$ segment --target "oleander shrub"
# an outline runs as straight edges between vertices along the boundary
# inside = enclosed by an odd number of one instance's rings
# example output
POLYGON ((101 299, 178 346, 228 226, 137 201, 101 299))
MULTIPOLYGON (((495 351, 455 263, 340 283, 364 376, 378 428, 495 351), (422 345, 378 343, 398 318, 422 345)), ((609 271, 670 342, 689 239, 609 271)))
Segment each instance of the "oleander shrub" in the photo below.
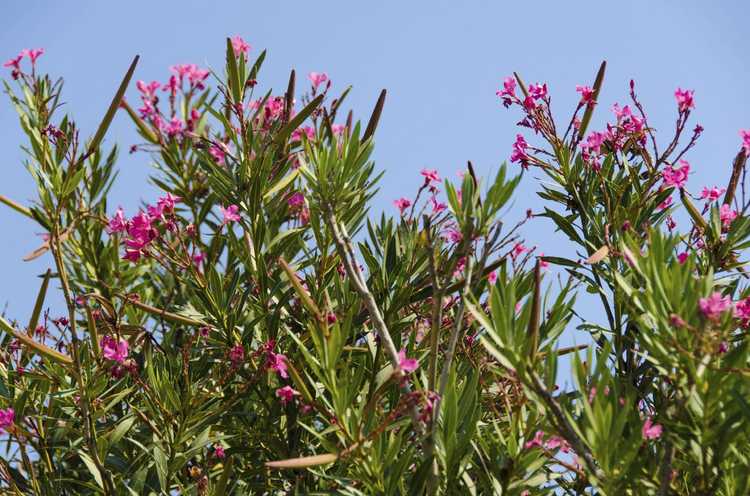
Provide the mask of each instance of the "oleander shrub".
POLYGON ((63 81, 43 74, 42 50, 26 50, 8 62, 5 89, 27 139, 25 163, 38 194, 27 206, 2 195, 0 201, 45 232, 43 244, 27 256, 49 261, 31 316, 1 317, 0 388, 0 479, 4 494, 237 494, 455 494, 742 495, 750 493, 750 349, 750 287, 744 261, 750 241, 746 171, 750 131, 741 131, 740 151, 716 156, 717 185, 690 193, 688 155, 703 131, 692 123, 694 92, 677 88, 675 131, 655 133, 631 81, 627 105, 615 105, 606 128, 590 130, 593 114, 609 111, 599 99, 606 63, 589 86, 579 86, 580 101, 568 117, 554 116, 547 84, 525 84, 517 74, 504 79, 497 100, 521 118, 510 161, 483 180, 469 163, 461 180, 443 182, 435 170, 422 169, 423 182, 413 197, 397 199, 387 215, 370 211, 381 173, 371 158, 385 91, 366 120, 343 110, 349 89, 337 94, 325 73, 311 73, 303 83, 292 71, 287 89, 277 93, 260 83, 265 51, 257 55, 239 36, 226 40, 226 67, 213 72, 190 64, 173 66, 167 81, 135 82, 139 100, 125 100, 137 62, 132 63, 96 131, 87 139, 70 115, 61 115, 63 81), (153 163, 151 181, 161 192, 137 210, 125 211, 107 200, 117 173, 118 149, 103 140, 114 117, 131 120, 141 139, 129 151, 153 163), (523 242, 523 224, 533 218, 562 233, 570 246, 543 254, 523 242), (539 177, 539 211, 515 212, 511 202, 519 180, 533 181, 527 170, 539 177), (577 297, 586 291, 596 299, 602 321, 583 319, 577 297), (65 308, 49 308, 47 296, 56 291, 64 297, 65 308), (561 337, 572 333, 581 346, 561 347, 561 337))

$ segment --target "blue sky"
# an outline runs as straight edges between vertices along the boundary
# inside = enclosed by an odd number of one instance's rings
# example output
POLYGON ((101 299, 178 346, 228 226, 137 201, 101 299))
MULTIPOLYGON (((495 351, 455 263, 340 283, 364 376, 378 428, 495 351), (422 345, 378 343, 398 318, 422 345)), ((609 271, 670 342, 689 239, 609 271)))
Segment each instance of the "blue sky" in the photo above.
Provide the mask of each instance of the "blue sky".
MULTIPOLYGON (((0 9, 0 58, 6 60, 25 47, 45 47, 40 68, 67 81, 64 93, 67 108, 86 132, 93 132, 133 55, 142 55, 135 79, 167 79, 169 65, 186 61, 221 69, 226 36, 241 34, 257 52, 266 47, 269 52, 260 78, 262 85, 283 90, 291 67, 299 73, 327 71, 337 90, 353 85, 349 103, 361 119, 366 120, 381 88, 388 88, 388 101, 377 133, 376 162, 386 172, 375 210, 392 209, 391 199, 412 195, 420 183, 419 170, 428 166, 453 179, 469 158, 484 176, 508 158, 517 129, 518 112, 503 109, 494 94, 503 77, 517 70, 527 82, 547 81, 553 98, 553 109, 564 120, 577 100, 575 84, 590 84, 601 60, 608 60, 608 71, 594 126, 611 117, 611 103, 626 101, 628 80, 635 77, 639 94, 663 140, 668 139, 675 117, 674 89, 678 86, 695 90, 696 106, 692 119, 707 129, 697 147, 688 157, 695 171, 688 182, 692 190, 727 182, 732 158, 739 147, 738 129, 750 127, 750 79, 746 32, 750 3, 745 1, 511 2, 384 1, 366 2, 143 1, 111 2, 80 0, 73 2, 2 2, 0 9)), ((7 316, 26 321, 40 281, 37 277, 52 263, 48 256, 27 264, 20 258, 38 246, 37 227, 0 204, 0 311, 7 303, 7 316)), ((127 155, 127 148, 137 137, 122 114, 116 118, 106 143, 121 143, 120 175, 110 202, 132 212, 142 200, 153 200, 157 194, 146 182, 150 158, 145 154, 127 155)), ((14 112, 5 96, 0 96, 0 144, 2 175, 0 193, 26 204, 34 197, 34 185, 23 165, 22 138, 14 112)), ((569 254, 565 239, 551 234, 551 223, 539 218, 524 229, 529 240, 550 255, 569 254)), ((541 207, 534 193, 538 184, 532 172, 525 177, 510 216, 513 222, 527 209, 541 207)))

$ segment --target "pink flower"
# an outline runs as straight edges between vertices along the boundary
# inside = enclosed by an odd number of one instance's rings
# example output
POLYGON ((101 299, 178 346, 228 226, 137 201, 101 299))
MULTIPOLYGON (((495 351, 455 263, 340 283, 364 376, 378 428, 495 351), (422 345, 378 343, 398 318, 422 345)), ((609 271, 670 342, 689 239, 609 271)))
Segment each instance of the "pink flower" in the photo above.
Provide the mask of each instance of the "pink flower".
POLYGON ((285 386, 276 390, 276 395, 281 401, 282 405, 286 405, 289 402, 293 400, 294 397, 300 394, 295 390, 289 386, 285 386))
POLYGON ((694 108, 694 100, 693 96, 694 92, 693 90, 683 90, 678 87, 674 94, 678 104, 678 108, 679 112, 686 112, 693 108, 694 108))
POLYGON ((491 285, 495 285, 495 284, 497 280, 497 275, 496 271, 492 271, 487 277, 488 283, 491 285))
POLYGON ((344 132, 346 128, 346 126, 341 124, 334 124, 331 126, 331 130, 334 136, 341 136, 344 132))
POLYGON ((432 212, 433 214, 437 214, 441 212, 447 208, 447 206, 445 203, 439 202, 435 196, 431 196, 429 200, 432 206, 432 212))
POLYGON ((192 257, 193 264, 198 268, 200 267, 200 266, 204 261, 206 257, 206 254, 202 252, 196 252, 192 257))
POLYGON ((222 446, 218 443, 214 445, 214 456, 219 459, 224 459, 226 455, 223 446, 222 446))
POLYGON ((742 145, 744 149, 746 157, 750 157, 750 129, 746 130, 740 130, 740 135, 742 139, 742 145))
POLYGON ((226 152, 224 148, 213 143, 209 148, 208 152, 214 159, 218 164, 223 165, 225 162, 226 152))
POLYGON ((310 72, 308 75, 308 78, 311 82, 315 91, 319 86, 319 85, 324 83, 328 81, 328 75, 325 73, 310 72))
POLYGON ((526 152, 528 148, 528 144, 524 138, 521 134, 517 134, 516 140, 513 145, 512 149, 513 149, 510 159, 512 163, 519 162, 523 168, 527 169, 528 165, 529 157, 526 152))
POLYGON ((266 363, 266 370, 272 370, 279 374, 279 376, 286 379, 288 376, 287 358, 285 355, 272 352, 269 352, 267 356, 266 363))
POLYGON ((699 299, 699 309, 708 319, 715 320, 717 319, 732 306, 732 302, 730 296, 724 296, 719 292, 714 292, 710 297, 699 299))
POLYGON ((232 366, 236 367, 240 365, 244 360, 245 355, 245 351, 243 346, 239 344, 232 346, 229 352, 229 359, 232 365, 232 366))
POLYGON ((560 447, 560 451, 564 453, 570 453, 571 448, 568 442, 562 438, 555 436, 551 436, 549 440, 544 444, 544 447, 549 450, 554 450, 560 447))
POLYGON ((538 256, 539 261, 541 270, 542 269, 545 269, 549 267, 549 262, 543 259, 544 255, 543 251, 542 253, 541 251, 538 256))
POLYGON ((9 408, 5 409, 0 409, 0 429, 7 431, 13 425, 15 418, 15 413, 13 408, 9 408))
POLYGON ((687 252, 683 252, 683 253, 678 254, 677 259, 679 264, 683 264, 687 261, 688 257, 689 256, 687 252))
POLYGON ((124 338, 120 338, 118 342, 113 336, 105 335, 100 340, 100 347, 103 355, 106 359, 114 361, 118 363, 123 363, 127 357, 129 349, 128 343, 124 338))
POLYGON ((747 326, 750 321, 750 297, 739 301, 735 305, 734 312, 734 316, 740 319, 742 322, 743 327, 747 326))
POLYGON ((661 203, 656 207, 660 210, 664 210, 667 209, 671 206, 673 202, 673 197, 669 196, 661 203))
POLYGON ((163 211, 170 212, 174 211, 176 203, 181 201, 183 199, 180 197, 171 195, 171 193, 167 193, 167 195, 158 199, 157 204, 159 208, 163 211))
POLYGON ((521 242, 517 242, 514 246, 511 252, 511 258, 515 261, 517 258, 528 250, 521 242))
POLYGON ((674 187, 679 189, 683 188, 687 180, 690 169, 690 164, 685 160, 679 160, 680 167, 676 169, 672 167, 668 166, 662 171, 662 175, 665 187, 674 187))
POLYGON ((28 56, 31 61, 32 65, 34 65, 38 57, 45 53, 43 48, 38 48, 36 49, 26 49, 22 50, 21 55, 26 56, 28 56))
POLYGON ((536 83, 538 84, 531 84, 529 87, 529 94, 534 100, 543 99, 547 97, 547 83, 542 84, 536 83))
POLYGON ((726 191, 726 188, 719 188, 717 185, 712 188, 704 187, 701 194, 701 199, 707 200, 708 202, 712 202, 718 200, 721 195, 726 191))
POLYGON ((730 206, 726 204, 722 204, 720 208, 720 219, 724 228, 727 229, 733 221, 738 215, 737 211, 733 210, 730 206))
POLYGON ((442 233, 442 236, 449 241, 453 243, 459 243, 462 241, 463 237, 461 232, 454 228, 450 228, 442 233))
POLYGON ((408 209, 411 205, 412 204, 410 200, 405 198, 401 198, 394 201, 393 200, 393 204, 399 209, 401 215, 403 215, 406 209, 408 209))
POLYGON ((438 174, 437 170, 430 170, 425 168, 420 171, 420 174, 425 177, 425 184, 429 184, 433 182, 438 183, 440 182, 440 178, 438 174))
POLYGON ((124 232, 127 228, 127 224, 122 207, 118 207, 113 217, 110 218, 108 223, 107 230, 109 234, 124 232))
POLYGON ((514 77, 510 76, 503 79, 503 88, 497 91, 496 95, 502 98, 509 97, 515 97, 516 81, 514 77))
POLYGON ((252 48, 241 36, 237 35, 230 39, 233 50, 235 57, 239 57, 242 53, 243 54, 247 55, 250 49, 252 48))
POLYGON ((588 104, 593 102, 593 96, 594 90, 590 86, 576 85, 576 92, 579 92, 581 95, 581 104, 588 104))
POLYGON ((291 133, 291 137, 292 141, 302 141, 303 134, 309 140, 315 140, 315 131, 313 127, 309 126, 304 126, 306 127, 301 127, 296 129, 291 133))
POLYGON ((650 417, 645 420, 642 429, 642 435, 644 439, 649 440, 657 439, 661 436, 662 432, 662 426, 658 424, 653 424, 650 417))
POLYGON ((166 131, 169 136, 172 137, 178 136, 182 133, 183 125, 183 121, 176 116, 172 118, 167 126, 166 131))
POLYGON ((304 195, 300 192, 295 192, 287 199, 287 203, 291 210, 295 211, 300 209, 304 205, 305 199, 304 195))
POLYGON ((141 80, 136 82, 136 87, 141 94, 143 99, 148 101, 152 101, 156 96, 155 92, 162 86, 158 81, 153 81, 148 84, 141 80))
POLYGON ((534 438, 528 441, 524 445, 524 449, 531 449, 535 447, 542 447, 543 443, 544 431, 538 430, 535 434, 534 438))
POLYGON ((23 53, 22 53, 13 58, 12 58, 7 61, 3 64, 3 67, 8 68, 12 68, 17 71, 21 70, 20 69, 20 63, 23 58, 23 53))
POLYGON ((236 205, 231 205, 226 208, 220 206, 219 209, 222 214, 223 218, 223 225, 229 224, 236 221, 240 221, 240 216, 238 213, 239 207, 236 205))
POLYGON ((406 351, 403 349, 398 352, 399 364, 399 368, 404 374, 408 374, 414 371, 419 367, 419 363, 417 359, 413 358, 406 358, 406 351))

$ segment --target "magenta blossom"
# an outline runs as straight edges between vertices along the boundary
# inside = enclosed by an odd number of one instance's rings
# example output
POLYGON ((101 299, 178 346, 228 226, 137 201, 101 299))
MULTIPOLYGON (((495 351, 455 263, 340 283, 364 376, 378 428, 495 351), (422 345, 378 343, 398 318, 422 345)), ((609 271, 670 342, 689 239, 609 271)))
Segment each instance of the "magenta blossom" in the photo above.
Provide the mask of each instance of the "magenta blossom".
POLYGON ((219 459, 224 459, 226 455, 223 446, 218 443, 214 445, 214 456, 219 459))
POLYGON ((690 164, 685 160, 679 160, 680 168, 667 167, 662 171, 662 175, 665 187, 674 187, 679 189, 683 188, 687 181, 690 170, 690 164))
POLYGON ((123 363, 128 356, 129 346, 128 341, 121 337, 118 342, 113 336, 105 335, 100 340, 100 347, 103 355, 106 359, 114 361, 118 363, 123 363))
POLYGON ((716 320, 733 305, 730 296, 724 296, 719 292, 715 292, 707 298, 701 298, 699 301, 699 309, 704 316, 711 320, 716 320))
POLYGON ((701 199, 711 202, 718 200, 721 195, 726 191, 726 188, 719 188, 717 185, 712 188, 704 187, 701 193, 701 199))
POLYGON ((512 149, 512 153, 510 157, 512 163, 519 162, 524 169, 528 169, 529 155, 525 152, 528 148, 528 144, 525 139, 521 134, 517 134, 516 140, 513 145, 512 149))
POLYGON ((510 76, 503 79, 503 88, 497 91, 496 95, 502 98, 509 97, 515 97, 516 81, 514 77, 510 76))
POLYGON ((727 204, 722 204, 719 211, 720 215, 720 219, 724 228, 728 229, 731 224, 736 218, 738 215, 737 211, 733 209, 727 204))
POLYGON ((281 401, 282 405, 286 405, 289 402, 293 400, 294 397, 300 394, 295 390, 289 386, 285 386, 276 390, 276 395, 281 401))
POLYGON ((0 409, 0 429, 7 431, 13 425, 15 418, 15 413, 13 408, 9 408, 5 409, 0 409))
POLYGON ((122 207, 118 207, 113 217, 110 218, 108 223, 107 230, 109 234, 124 232, 127 228, 127 224, 122 207))
POLYGON ((683 252, 679 254, 678 253, 677 259, 679 264, 683 264, 687 261, 688 257, 689 256, 687 252, 683 252))
POLYGON ((399 362, 399 368, 404 374, 408 374, 414 371, 419 367, 419 363, 417 359, 413 358, 406 358, 406 351, 403 349, 398 352, 399 362))
POLYGON ((517 258, 528 250, 521 242, 517 242, 514 246, 511 252, 511 258, 515 261, 517 258))
POLYGON ((734 313, 735 317, 739 318, 742 322, 743 327, 747 327, 750 322, 750 297, 737 301, 734 308, 734 313))
POLYGON ((420 174, 425 177, 425 184, 429 184, 433 182, 438 183, 440 182, 440 178, 437 170, 430 170, 425 168, 420 171, 420 174))
POLYGON ((21 55, 28 56, 33 66, 36 61, 44 52, 44 48, 38 48, 36 49, 25 49, 21 51, 21 55))
POLYGON ((740 131, 740 135, 742 139, 742 145, 744 149, 745 155, 750 158, 750 129, 748 130, 742 130, 740 131))
POLYGON ((576 85, 576 92, 581 93, 581 104, 588 104, 593 103, 593 98, 594 90, 590 86, 576 85))
POLYGON ((311 82, 314 89, 317 90, 320 84, 326 83, 329 79, 327 74, 325 73, 310 72, 308 75, 308 78, 311 82))
POLYGON ((529 95, 535 100, 543 99, 547 97, 547 84, 545 83, 541 84, 537 83, 538 84, 531 84, 528 89, 529 95))
POLYGON ((230 349, 229 354, 229 359, 233 367, 237 367, 244 361, 245 355, 245 351, 243 345, 237 344, 230 349))
POLYGON ((242 54, 247 55, 251 48, 252 48, 241 36, 237 35, 230 39, 233 50, 235 57, 239 57, 242 54))
POLYGON ((222 214, 223 218, 222 224, 225 225, 240 220, 240 216, 238 213, 239 207, 236 205, 231 205, 225 208, 220 206, 219 209, 222 214))
POLYGON ((286 379, 288 376, 287 357, 282 354, 278 354, 273 352, 269 352, 267 356, 266 363, 266 369, 275 371, 281 377, 286 379))
POLYGON ((544 431, 538 430, 535 434, 534 438, 528 441, 524 445, 524 449, 531 449, 535 447, 542 447, 543 443, 544 431))
POLYGON ((497 280, 497 275, 496 271, 492 271, 487 277, 488 283, 491 285, 495 285, 495 284, 497 280))
POLYGON ((447 206, 445 203, 439 202, 435 196, 431 196, 429 200, 432 206, 432 213, 434 214, 438 214, 447 208, 447 206))
POLYGON ((662 432, 662 425, 652 423, 652 419, 650 417, 645 420, 642 429, 642 435, 644 439, 649 440, 657 439, 661 436, 662 432))
POLYGON ((15 57, 10 59, 3 64, 3 67, 7 68, 11 68, 15 71, 20 71, 20 63, 23 58, 23 52, 15 57))
POLYGON ((304 195, 300 192, 295 192, 287 199, 287 203, 290 208, 295 211, 299 209, 304 205, 305 199, 304 195))
POLYGON ((675 91, 674 95, 677 101, 678 107, 679 112, 683 113, 688 111, 694 107, 694 96, 693 98, 694 90, 683 90, 678 87, 675 91))
POLYGON ((399 198, 401 199, 394 200, 393 203, 399 210, 402 216, 404 214, 405 210, 409 208, 412 204, 410 200, 406 198, 399 198))

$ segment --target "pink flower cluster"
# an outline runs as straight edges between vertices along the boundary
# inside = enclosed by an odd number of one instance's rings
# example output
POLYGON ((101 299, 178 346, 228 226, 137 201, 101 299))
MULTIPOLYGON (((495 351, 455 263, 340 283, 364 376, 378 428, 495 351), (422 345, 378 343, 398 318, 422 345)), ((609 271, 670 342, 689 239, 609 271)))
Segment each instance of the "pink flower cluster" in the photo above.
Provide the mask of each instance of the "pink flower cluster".
POLYGON ((717 320, 728 310, 732 307, 732 299, 728 296, 724 296, 719 292, 714 292, 709 297, 701 298, 699 300, 699 309, 704 316, 710 320, 717 320))
POLYGON ((694 107, 694 90, 684 90, 678 87, 674 93, 678 106, 678 112, 683 113, 687 112, 694 107))
POLYGON ((13 424, 15 420, 15 412, 13 408, 9 408, 5 409, 0 409, 0 429, 7 431, 13 424))
POLYGON ((642 427, 642 435, 644 439, 648 440, 652 440, 657 439, 661 436, 662 432, 662 426, 658 424, 653 423, 652 419, 649 416, 645 421, 642 427))
POLYGON ((327 73, 309 72, 308 77, 312 85, 314 93, 321 84, 328 83, 328 86, 330 86, 330 82, 327 73))
POLYGON ((719 188, 717 185, 712 188, 704 187, 701 193, 701 199, 705 200, 709 203, 713 202, 718 200, 721 195, 726 192, 726 188, 719 188))
POLYGON ((728 229, 733 221, 737 218, 738 214, 736 210, 732 209, 728 204, 722 204, 719 210, 720 219, 722 223, 723 229, 728 229))
POLYGON ((686 184, 690 170, 690 164, 685 160, 679 160, 680 167, 676 168, 668 166, 662 171, 662 175, 664 187, 673 187, 681 190, 686 184))
POLYGON ((529 160, 530 158, 526 151, 529 146, 525 139, 521 134, 517 134, 516 139, 513 145, 512 149, 512 153, 510 159, 512 163, 519 162, 524 169, 528 169, 529 165, 529 160))
POLYGON ((538 447, 552 451, 558 449, 564 453, 571 453, 571 448, 568 442, 559 436, 550 436, 548 440, 544 440, 545 433, 540 430, 535 433, 535 436, 524 444, 524 449, 532 449, 538 447))
POLYGON ((157 227, 162 224, 168 230, 175 230, 174 211, 176 203, 182 198, 168 194, 164 197, 160 198, 155 205, 148 205, 146 211, 142 210, 130 220, 126 220, 122 208, 118 208, 114 216, 109 219, 107 230, 109 234, 126 232, 127 236, 124 240, 125 250, 124 259, 134 262, 139 261, 141 257, 145 255, 149 244, 161 235, 157 227))
POLYGON ((240 36, 238 35, 231 38, 230 40, 235 57, 240 57, 240 55, 244 55, 246 59, 248 53, 252 47, 240 36))
POLYGON ((18 79, 23 73, 21 69, 20 64, 24 57, 28 57, 32 65, 32 70, 35 65, 36 61, 44 52, 44 48, 38 48, 36 49, 23 49, 17 56, 6 61, 2 66, 6 68, 11 68, 11 75, 13 79, 18 79))
POLYGON ((185 121, 176 116, 174 110, 176 93, 183 90, 184 82, 188 82, 189 91, 205 89, 205 81, 210 73, 194 64, 181 64, 169 67, 172 74, 167 82, 163 85, 158 81, 145 82, 140 80, 135 83, 140 95, 142 105, 138 110, 141 118, 148 121, 157 131, 165 133, 172 138, 182 135, 185 130, 190 131, 194 130, 201 116, 197 109, 191 109, 185 121), (173 110, 171 119, 164 117, 159 108, 159 99, 156 92, 160 89, 165 92, 169 92, 170 101, 173 110))

